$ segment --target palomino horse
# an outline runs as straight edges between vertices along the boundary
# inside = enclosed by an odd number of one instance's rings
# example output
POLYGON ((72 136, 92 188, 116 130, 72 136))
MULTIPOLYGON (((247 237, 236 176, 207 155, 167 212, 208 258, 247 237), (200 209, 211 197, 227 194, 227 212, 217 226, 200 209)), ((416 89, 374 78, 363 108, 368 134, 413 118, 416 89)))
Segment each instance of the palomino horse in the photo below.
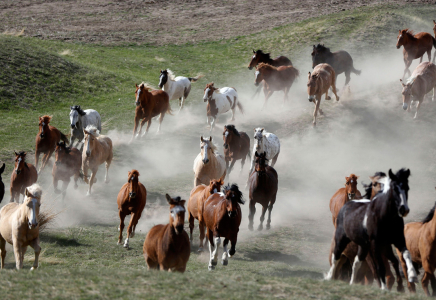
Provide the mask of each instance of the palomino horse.
MULTIPOLYGON (((424 54, 427 52, 428 58, 429 63, 431 59, 431 53, 432 47, 436 47, 436 42, 435 38, 431 36, 431 34, 424 32, 420 32, 416 34, 411 30, 407 29, 402 29, 404 30, 399 30, 399 34, 397 38, 397 42, 396 46, 398 50, 403 45, 403 57, 405 65, 405 71, 404 69, 403 80, 408 72, 410 74, 409 68, 412 63, 414 59, 420 58, 420 63, 422 62, 424 54)), ((433 62, 435 61, 436 51, 433 57, 433 62)))
POLYGON ((10 202, 14 202, 14 200, 19 203, 20 193, 24 196, 25 192, 25 188, 37 182, 38 176, 35 166, 26 162, 25 159, 27 153, 22 151, 23 152, 15 153, 15 166, 13 171, 11 175, 10 188, 10 193, 11 195, 10 202))
POLYGON ((336 228, 336 220, 340 210, 346 202, 356 199, 361 199, 361 194, 357 187, 357 179, 360 177, 352 173, 349 177, 345 177, 346 181, 345 183, 345 187, 338 189, 335 193, 330 200, 330 210, 332 214, 332 218, 333 224, 336 228))
POLYGON ((235 117, 236 105, 243 115, 243 108, 240 102, 239 103, 238 95, 235 88, 228 87, 220 88, 215 88, 213 82, 206 85, 203 98, 204 102, 208 102, 207 107, 207 124, 210 125, 210 134, 215 126, 215 122, 218 115, 223 114, 231 110, 232 112, 232 121, 235 121, 234 115, 235 117))
POLYGON ((309 102, 313 102, 315 105, 315 109, 313 115, 313 126, 316 126, 316 121, 318 110, 322 116, 322 109, 320 109, 320 104, 322 95, 325 94, 325 100, 331 100, 330 96, 328 96, 328 91, 331 86, 332 90, 336 97, 336 100, 339 101, 339 97, 336 91, 336 77, 334 69, 329 65, 324 63, 316 66, 314 69, 312 75, 309 71, 308 76, 307 91, 309 96, 308 98, 309 102))
POLYGON ((99 166, 105 162, 106 171, 105 178, 105 183, 109 182, 108 174, 108 170, 110 166, 113 156, 112 140, 108 137, 100 134, 97 128, 90 124, 84 131, 85 137, 85 146, 82 153, 82 169, 84 176, 84 181, 89 184, 89 188, 87 194, 88 196, 91 195, 91 190, 93 183, 97 182, 96 174, 99 166), (88 179, 88 169, 90 169, 92 173, 91 174, 90 179, 88 179))
POLYGON ((128 173, 128 182, 123 185, 120 190, 117 197, 117 201, 120 221, 119 232, 119 238, 117 243, 119 246, 122 242, 122 234, 124 227, 124 222, 126 215, 131 215, 130 222, 127 229, 127 237, 124 243, 124 248, 129 248, 129 238, 134 237, 136 226, 138 222, 145 207, 146 203, 147 191, 143 184, 139 182, 139 172, 134 169, 128 173))
POLYGON ((134 123, 134 127, 132 139, 135 137, 139 137, 141 133, 143 125, 147 122, 147 126, 146 130, 142 136, 144 136, 148 131, 153 117, 160 115, 159 120, 158 133, 160 130, 161 126, 165 113, 171 114, 171 108, 169 102, 169 98, 168 94, 164 91, 160 90, 156 90, 148 91, 153 88, 148 86, 144 83, 139 84, 141 85, 136 85, 135 100, 136 107, 135 114, 134 123), (138 123, 142 119, 138 133, 136 134, 138 123))
POLYGON ((179 99, 179 105, 180 107, 179 112, 183 107, 184 103, 190 92, 191 88, 191 82, 195 82, 204 76, 200 75, 196 77, 185 77, 179 76, 175 77, 172 71, 168 69, 164 70, 160 70, 159 84, 159 88, 160 88, 167 93, 169 97, 169 101, 179 99))
POLYGON ((41 248, 39 245, 39 226, 38 221, 41 202, 42 191, 39 185, 34 184, 25 188, 25 198, 22 204, 14 203, 10 203, 4 206, 0 211, 0 245, 1 267, 3 270, 6 253, 6 241, 13 246, 17 269, 22 269, 23 267, 24 256, 28 246, 30 246, 34 249, 35 259, 31 270, 38 268, 38 261, 41 248))
POLYGON ((346 203, 340 211, 336 224, 337 226, 335 234, 335 248, 332 257, 332 265, 326 279, 329 280, 333 278, 338 268, 343 263, 341 255, 350 242, 355 242, 358 246, 358 253, 354 261, 350 285, 355 282, 357 273, 366 257, 368 253, 375 265, 376 274, 383 290, 387 289, 385 281, 385 265, 383 259, 383 254, 390 255, 386 257, 392 262, 397 276, 398 290, 403 289, 401 276, 399 270, 399 263, 392 251, 384 251, 394 244, 406 261, 407 265, 407 274, 410 281, 416 281, 417 277, 416 272, 413 266, 410 254, 407 249, 404 234, 404 223, 403 218, 409 213, 408 202, 408 178, 410 174, 409 170, 402 169, 394 175, 389 169, 389 176, 379 180, 384 184, 382 193, 377 194, 373 200, 354 200, 346 203), (382 224, 390 224, 388 227, 382 224))
POLYGON ((425 95, 433 89, 432 102, 435 98, 436 78, 436 67, 433 63, 427 62, 421 62, 416 68, 413 72, 411 77, 407 81, 405 85, 400 78, 400 81, 403 88, 402 92, 403 102, 403 109, 409 111, 413 103, 413 101, 417 101, 416 112, 414 118, 417 118, 419 108, 424 99, 425 95))
POLYGON ((4 183, 3 183, 1 174, 4 172, 5 168, 5 163, 3 163, 2 167, 0 169, 0 203, 2 202, 5 192, 5 188, 4 183))
POLYGON ((230 173, 234 165, 237 160, 241 159, 241 173, 247 156, 250 158, 250 140, 248 136, 245 132, 238 132, 234 125, 225 125, 223 135, 224 145, 224 153, 226 165, 226 170, 227 178, 229 178, 230 173))
POLYGON ((144 242, 143 249, 143 253, 148 269, 155 269, 184 272, 190 256, 190 243, 188 235, 184 229, 184 223, 185 209, 184 205, 186 201, 179 198, 181 197, 172 198, 166 193, 166 198, 170 206, 169 224, 163 225, 164 224, 157 225, 150 229, 144 242))
POLYGON ((193 169, 194 173, 194 187, 203 184, 209 184, 210 181, 217 178, 224 178, 226 174, 226 163, 224 157, 218 153, 216 145, 212 141, 212 137, 205 139, 201 136, 200 143, 200 152, 194 161, 193 169))
POLYGON ((190 231, 190 240, 192 246, 193 237, 192 235, 194 227, 194 219, 197 219, 199 221, 199 225, 200 237, 199 235, 200 243, 198 252, 203 252, 203 241, 205 237, 205 226, 203 216, 204 203, 212 194, 221 192, 221 187, 224 183, 223 178, 221 178, 217 180, 215 179, 211 180, 208 186, 202 184, 197 186, 192 189, 188 203, 187 207, 188 211, 188 216, 190 231))
POLYGON ((38 168, 38 164, 40 153, 44 154, 41 167, 37 172, 41 172, 45 167, 48 161, 55 150, 57 143, 61 140, 67 144, 69 143, 68 138, 57 129, 53 126, 49 125, 50 120, 51 122, 52 116, 45 115, 39 118, 39 131, 36 137, 35 156, 35 167, 38 168))
POLYGON ((253 219, 256 211, 255 204, 258 203, 262 205, 262 212, 258 229, 259 230, 263 230, 263 223, 266 211, 268 208, 268 218, 266 226, 266 230, 270 229, 271 217, 271 213, 276 200, 276 198, 278 187, 278 176, 275 169, 267 164, 266 152, 259 154, 255 151, 255 168, 249 179, 249 207, 250 211, 249 218, 249 224, 248 226, 249 230, 253 230, 253 219))
POLYGON ((284 104, 288 97, 288 93, 294 81, 299 75, 299 71, 292 66, 285 66, 275 67, 268 64, 262 63, 256 67, 255 77, 255 81, 254 83, 257 87, 264 80, 264 91, 265 97, 264 108, 268 100, 272 95, 276 91, 284 91, 284 104))
POLYGON ((71 130, 70 145, 72 148, 74 145, 74 140, 78 138, 78 142, 76 147, 83 141, 84 137, 83 129, 84 129, 89 125, 94 125, 101 133, 101 118, 98 112, 92 109, 83 110, 80 106, 76 105, 74 106, 70 106, 70 115, 69 113, 71 130))
POLYGON ((56 160, 53 166, 52 172, 54 191, 58 194, 62 192, 65 198, 67 188, 69 184, 71 176, 74 176, 74 189, 78 188, 77 182, 80 177, 84 178, 81 173, 82 161, 82 153, 76 148, 66 147, 65 142, 58 142, 55 152, 55 156, 56 160), (62 190, 58 190, 58 182, 59 180, 63 181, 62 190))
POLYGON ((240 204, 244 204, 242 193, 236 184, 232 184, 231 187, 229 184, 224 188, 223 193, 215 193, 209 197, 204 204, 203 219, 207 228, 207 237, 209 241, 210 257, 208 268, 209 270, 213 270, 217 264, 218 252, 218 248, 221 242, 221 237, 224 237, 222 261, 223 266, 228 264, 228 257, 232 257, 236 251, 236 246, 239 228, 242 218, 240 204), (231 246, 230 250, 227 250, 227 246, 230 240, 231 246))

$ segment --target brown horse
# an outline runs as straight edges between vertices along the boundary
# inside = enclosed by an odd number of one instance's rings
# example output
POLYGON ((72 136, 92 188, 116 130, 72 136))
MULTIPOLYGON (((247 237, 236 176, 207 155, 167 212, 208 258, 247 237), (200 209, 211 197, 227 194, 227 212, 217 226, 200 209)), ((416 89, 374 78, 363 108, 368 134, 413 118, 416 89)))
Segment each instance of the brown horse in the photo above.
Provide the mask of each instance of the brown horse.
POLYGON ((250 212, 249 217, 249 224, 248 226, 249 230, 253 230, 253 219, 256 211, 255 204, 258 203, 262 205, 262 212, 258 229, 259 230, 263 230, 263 223, 266 211, 268 208, 268 218, 266 226, 266 230, 270 229, 271 217, 271 212, 275 203, 278 187, 278 175, 275 169, 267 164, 266 152, 259 154, 256 150, 255 155, 255 167, 249 178, 249 208, 250 212))
POLYGON ((169 224, 165 225, 157 225, 150 229, 144 242, 143 253, 148 269, 155 269, 184 272, 190 256, 190 244, 188 235, 184 229, 184 222, 185 210, 184 205, 186 201, 179 198, 181 197, 172 198, 166 193, 166 198, 170 206, 169 224))
POLYGON ((210 184, 207 186, 203 184, 197 186, 192 189, 188 203, 187 207, 188 211, 188 216, 190 231, 190 241, 192 246, 193 237, 192 235, 194 227, 194 219, 197 219, 199 221, 199 225, 200 237, 199 235, 200 243, 198 252, 203 252, 203 243, 205 236, 205 226, 203 216, 204 203, 212 194, 221 192, 221 187, 224 183, 223 178, 221 178, 217 180, 216 179, 210 180, 210 184))
POLYGON ((223 135, 224 145, 224 152, 226 167, 227 180, 234 165, 237 160, 241 159, 241 173, 247 156, 250 158, 250 140, 248 136, 245 132, 238 132, 234 125, 225 125, 223 135))
POLYGON ((68 138, 56 128, 54 126, 48 125, 53 117, 45 115, 39 118, 39 131, 36 137, 35 154, 35 167, 38 168, 38 164, 40 153, 44 154, 43 156, 41 168, 37 172, 41 172, 45 167, 48 161, 55 150, 58 142, 63 141, 67 144, 69 143, 68 138))
POLYGON ((55 158, 56 160, 53 166, 52 172, 54 191, 58 194, 62 192, 65 198, 67 188, 69 184, 71 176, 74 176, 74 189, 78 188, 77 182, 79 178, 84 176, 81 174, 82 160, 82 153, 76 148, 67 147, 64 142, 58 142, 56 147, 55 154, 55 158), (59 180, 63 181, 62 190, 58 190, 58 182, 59 180))
POLYGON ((5 188, 4 184, 2 180, 1 174, 4 172, 5 168, 5 163, 3 163, 2 167, 0 169, 0 203, 2 202, 5 192, 5 188))
POLYGON ((434 23, 433 29, 435 39, 436 37, 436 21, 434 20, 433 19, 433 25, 434 23))
POLYGON ((275 91, 284 91, 284 104, 288 97, 288 93, 294 81, 299 75, 299 71, 292 66, 285 66, 275 67, 264 63, 260 63, 256 68, 255 77, 255 81, 254 83, 257 87, 264 80, 264 89, 265 99, 264 108, 268 100, 275 91))
POLYGON ((136 85, 135 97, 136 111, 135 109, 134 127, 132 139, 134 138, 136 134, 136 139, 141 133, 143 125, 147 122, 146 130, 141 137, 145 135, 148 131, 151 124, 152 118, 160 114, 158 132, 160 131, 161 126, 165 113, 171 114, 171 107, 169 103, 169 96, 165 91, 161 90, 156 90, 148 91, 153 88, 148 86, 144 83, 139 84, 141 85, 136 85), (137 134, 136 133, 138 124, 141 119, 142 119, 139 130, 137 134))
POLYGON ((290 59, 285 56, 279 56, 271 60, 270 53, 265 53, 261 50, 260 49, 256 51, 253 48, 253 55, 248 66, 248 69, 251 70, 252 68, 257 66, 258 64, 263 63, 268 64, 275 67, 284 66, 292 66, 292 63, 290 59))
POLYGON ((14 202, 15 198, 19 204, 20 193, 24 196, 26 187, 30 186, 36 182, 38 178, 38 174, 35 167, 35 166, 24 161, 27 153, 22 151, 23 152, 15 153, 15 166, 13 171, 11 175, 10 187, 10 191, 11 197, 10 202, 14 202))
POLYGON ((335 193, 330 200, 330 210, 332 214, 333 225, 336 227, 336 220, 340 210, 345 203, 352 200, 357 199, 361 199, 361 194, 357 187, 357 179, 360 177, 352 173, 349 177, 345 177, 346 181, 345 183, 345 187, 338 189, 335 193))
POLYGON ((131 215, 130 222, 127 229, 127 237, 124 243, 124 248, 129 248, 129 238, 134 237, 136 226, 138 222, 145 207, 146 203, 147 191, 143 184, 139 182, 139 172, 134 169, 128 173, 128 182, 123 185, 120 190, 117 197, 117 201, 120 221, 119 232, 119 238, 117 244, 120 245, 123 237, 122 234, 124 227, 124 220, 127 215, 131 215))
POLYGON ((204 204, 203 218, 207 229, 207 237, 209 241, 210 259, 208 269, 213 270, 217 264, 218 252, 218 248, 221 242, 221 237, 225 238, 223 245, 224 251, 222 257, 222 265, 228 265, 228 257, 232 257, 236 251, 235 249, 240 225, 242 218, 240 204, 244 204, 242 193, 236 184, 230 185, 228 184, 224 189, 223 193, 215 193, 210 196, 204 204), (229 241, 231 242, 231 247, 228 252, 227 248, 229 241))
MULTIPOLYGON (((420 32, 416 34, 411 30, 407 29, 402 29, 404 30, 399 30, 399 34, 397 38, 397 42, 396 46, 398 50, 403 45, 403 57, 405 65, 405 71, 404 69, 403 80, 405 77, 407 72, 410 74, 409 68, 412 63, 414 59, 420 58, 420 63, 422 62, 424 54, 427 53, 429 63, 431 59, 431 53, 432 47, 436 47, 436 39, 428 33, 424 32, 420 32)), ((435 61, 436 51, 433 57, 433 62, 435 61)))
POLYGON ((329 65, 324 63, 316 66, 314 69, 312 75, 309 71, 308 76, 307 91, 309 96, 308 98, 309 102, 313 102, 315 105, 315 109, 313 115, 313 126, 316 126, 316 121, 318 110, 322 116, 322 109, 320 109, 320 104, 322 95, 325 94, 325 99, 328 100, 332 99, 328 95, 328 91, 331 86, 332 90, 336 97, 336 100, 339 101, 339 97, 336 91, 336 79, 335 70, 329 65))

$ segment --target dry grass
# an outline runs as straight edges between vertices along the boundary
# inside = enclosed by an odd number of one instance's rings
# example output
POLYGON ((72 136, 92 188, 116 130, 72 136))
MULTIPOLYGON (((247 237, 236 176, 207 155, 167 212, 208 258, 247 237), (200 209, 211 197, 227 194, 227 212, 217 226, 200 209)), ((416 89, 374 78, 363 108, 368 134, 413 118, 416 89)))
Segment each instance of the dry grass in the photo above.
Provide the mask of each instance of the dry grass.
POLYGON ((166 59, 156 56, 155 55, 155 60, 156 60, 160 62, 164 62, 165 60, 166 59))
POLYGON ((22 28, 21 31, 17 32, 16 30, 7 30, 2 33, 3 35, 16 36, 16 37, 23 36, 25 31, 25 28, 22 28))
POLYGON ((58 53, 63 56, 73 56, 73 54, 71 50, 69 49, 65 49, 67 50, 63 50, 62 52, 58 53))

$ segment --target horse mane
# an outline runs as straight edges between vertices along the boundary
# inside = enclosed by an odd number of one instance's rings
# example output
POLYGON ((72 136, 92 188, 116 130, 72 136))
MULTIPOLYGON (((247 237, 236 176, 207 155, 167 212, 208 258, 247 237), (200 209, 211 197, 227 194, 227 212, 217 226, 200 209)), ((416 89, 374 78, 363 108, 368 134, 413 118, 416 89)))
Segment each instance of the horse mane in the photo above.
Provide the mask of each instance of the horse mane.
POLYGON ((92 125, 88 125, 85 129, 88 133, 95 137, 101 136, 100 135, 100 133, 96 126, 92 125))
POLYGON ((75 110, 82 116, 86 115, 86 114, 79 105, 74 105, 76 106, 72 106, 71 109, 71 110, 75 110))
POLYGON ((413 84, 413 83, 417 77, 416 75, 414 76, 412 76, 406 80, 406 85, 413 84))
POLYGON ((42 189, 40 185, 36 183, 34 183, 34 184, 28 187, 27 188, 28 192, 36 198, 41 198, 42 194, 42 189))
POLYGON ((230 131, 232 131, 235 135, 239 137, 240 135, 240 134, 237 130, 234 125, 225 125, 225 128, 230 131))
POLYGON ((231 191, 235 193, 236 201, 241 204, 244 204, 245 202, 243 199, 243 195, 239 188, 237 184, 231 184, 233 185, 227 184, 228 185, 223 188, 224 195, 225 193, 226 195, 228 191, 231 191))
POLYGON ((175 76, 173 72, 169 69, 166 69, 167 72, 170 80, 175 80, 175 76))
POLYGON ((414 31, 407 28, 405 29, 404 29, 400 32, 403 32, 401 33, 406 35, 411 39, 416 39, 414 31))
POLYGON ((62 142, 58 142, 57 145, 62 148, 64 149, 67 154, 70 153, 72 148, 71 147, 67 147, 64 141, 60 141, 62 142))
POLYGON ((27 153, 25 151, 21 151, 16 154, 19 156, 24 156, 25 157, 27 153))
POLYGON ((319 45, 316 45, 315 49, 318 53, 318 51, 322 52, 326 51, 324 52, 331 52, 330 49, 330 48, 325 47, 324 44, 320 45, 322 44, 317 44, 319 45))
POLYGON ((434 215, 436 207, 436 201, 435 204, 428 214, 421 222, 422 224, 427 223, 431 221, 434 215))
POLYGON ((134 169, 130 172, 130 176, 136 175, 138 178, 139 176, 140 175, 138 170, 134 169))
POLYGON ((277 70, 277 67, 275 67, 269 64, 264 63, 260 63, 257 67, 256 70, 264 69, 273 70, 277 70))
POLYGON ((143 82, 137 87, 141 89, 142 87, 146 89, 147 90, 152 90, 154 89, 150 84, 143 82))
POLYGON ((45 115, 41 117, 44 121, 45 122, 48 124, 51 120, 52 118, 52 116, 46 115, 45 115))
POLYGON ((270 53, 265 53, 261 50, 260 49, 256 51, 257 56, 258 55, 262 55, 265 56, 267 60, 271 60, 270 53))
MULTIPOLYGON (((215 153, 215 152, 218 148, 216 144, 208 139, 209 143, 210 143, 210 147, 213 153, 215 153)), ((205 138, 204 140, 206 140, 205 138)))

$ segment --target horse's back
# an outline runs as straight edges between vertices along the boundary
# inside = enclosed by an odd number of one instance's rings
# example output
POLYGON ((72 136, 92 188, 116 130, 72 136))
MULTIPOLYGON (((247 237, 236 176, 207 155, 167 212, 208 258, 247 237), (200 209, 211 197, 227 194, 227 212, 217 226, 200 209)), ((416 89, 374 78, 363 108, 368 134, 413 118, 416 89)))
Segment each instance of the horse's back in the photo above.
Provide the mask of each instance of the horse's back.
POLYGON ((20 204, 13 202, 8 204, 7 204, 0 209, 0 234, 8 243, 12 243, 12 226, 11 217, 17 210, 19 208, 20 204))
POLYGON ((204 194, 204 190, 208 187, 204 184, 200 184, 192 189, 188 203, 187 207, 188 213, 192 215, 193 217, 198 219, 198 209, 199 201, 204 194))
POLYGON ((330 210, 332 214, 332 215, 335 219, 339 213, 340 210, 347 201, 346 195, 345 192, 345 188, 341 188, 337 190, 330 200, 330 210))
POLYGON ((113 146, 112 141, 108 136, 100 135, 98 138, 98 140, 102 146, 108 150, 110 150, 112 151, 113 146))
POLYGON ((224 87, 219 89, 219 93, 227 96, 237 96, 237 92, 236 89, 235 89, 231 87, 224 87))
POLYGON ((290 59, 285 56, 277 56, 277 57, 273 59, 273 61, 272 65, 276 67, 283 66, 292 66, 292 63, 290 59))
POLYGON ((246 132, 239 131, 240 135, 242 141, 241 146, 242 153, 244 157, 248 154, 250 146, 250 139, 246 132))
POLYGON ((82 127, 85 128, 89 125, 95 125, 100 132, 101 130, 101 117, 99 113, 95 110, 93 109, 86 109, 88 110, 84 110, 85 114, 84 118, 82 118, 82 127))
POLYGON ((265 137, 268 145, 267 146, 267 159, 273 159, 276 154, 280 152, 280 143, 279 139, 275 134, 268 132, 264 134, 265 137))

